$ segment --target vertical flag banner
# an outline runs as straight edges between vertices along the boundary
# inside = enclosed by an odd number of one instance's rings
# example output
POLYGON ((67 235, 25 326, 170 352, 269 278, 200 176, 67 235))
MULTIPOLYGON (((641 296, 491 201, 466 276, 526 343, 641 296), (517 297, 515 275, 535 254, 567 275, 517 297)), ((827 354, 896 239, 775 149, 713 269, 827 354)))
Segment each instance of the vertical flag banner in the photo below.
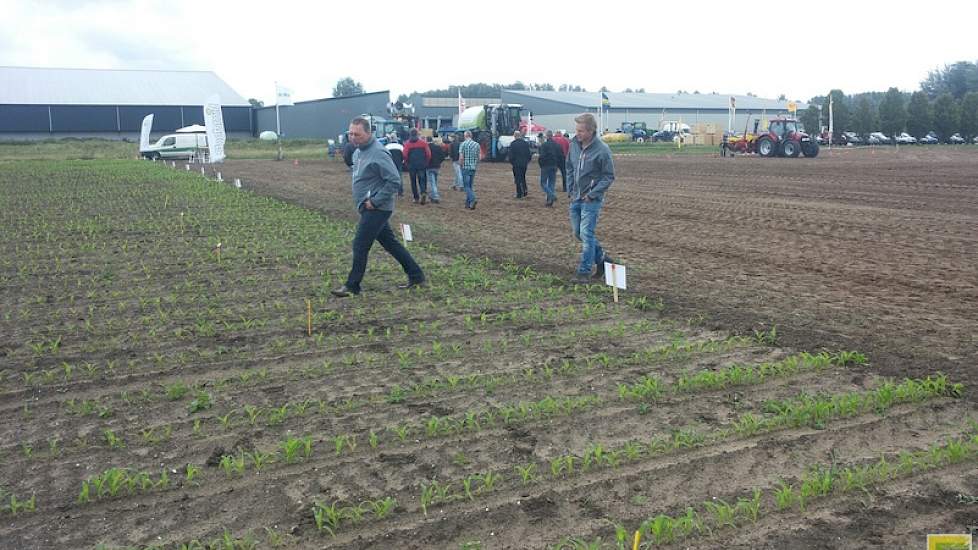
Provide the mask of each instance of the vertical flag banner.
POLYGON ((609 110, 611 105, 610 104, 610 100, 606 93, 602 92, 601 95, 602 104, 602 108, 605 110, 609 110))
POLYGON ((459 88, 458 95, 458 114, 461 115, 464 111, 466 109, 466 105, 464 100, 462 97, 460 89, 459 88))
POLYGON ((223 162, 225 158, 224 148, 226 140, 226 136, 220 100, 218 94, 213 94, 208 99, 203 108, 206 133, 211 163, 223 162))
POLYGON ((145 116, 142 122, 140 137, 140 151, 146 151, 149 147, 150 134, 154 117, 152 113, 145 116))

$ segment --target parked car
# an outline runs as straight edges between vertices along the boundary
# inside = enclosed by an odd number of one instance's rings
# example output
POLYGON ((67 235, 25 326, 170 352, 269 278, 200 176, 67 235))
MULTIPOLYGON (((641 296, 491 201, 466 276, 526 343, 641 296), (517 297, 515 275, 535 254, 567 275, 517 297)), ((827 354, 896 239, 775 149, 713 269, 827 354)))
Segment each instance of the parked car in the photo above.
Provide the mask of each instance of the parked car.
POLYGON ((164 135, 155 143, 140 151, 141 156, 151 159, 174 159, 181 158, 186 159, 207 149, 207 139, 204 133, 194 132, 196 133, 179 133, 164 135))
POLYGON ((863 139, 855 132, 843 132, 840 138, 841 144, 846 145, 861 145, 865 143, 863 139))
POLYGON ((947 139, 948 143, 953 144, 963 144, 967 141, 958 133, 954 133, 947 139))
POLYGON ((870 145, 891 144, 891 139, 881 132, 873 132, 869 135, 868 142, 870 145))
POLYGON ((900 144, 917 144, 917 139, 906 132, 902 132, 894 138, 895 143, 900 144))
POLYGON ((975 144, 978 144, 978 136, 977 136, 971 141, 975 144))
POLYGON ((921 144, 926 144, 931 145, 941 143, 934 132, 928 132, 928 134, 920 139, 919 142, 921 144))

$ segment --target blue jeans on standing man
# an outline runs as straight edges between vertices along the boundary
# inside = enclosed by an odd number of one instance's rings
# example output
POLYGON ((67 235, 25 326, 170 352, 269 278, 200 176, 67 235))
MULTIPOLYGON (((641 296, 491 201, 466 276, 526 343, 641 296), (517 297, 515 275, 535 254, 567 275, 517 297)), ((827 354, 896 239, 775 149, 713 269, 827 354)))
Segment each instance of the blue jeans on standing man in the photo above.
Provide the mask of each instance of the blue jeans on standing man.
POLYGON ((466 193, 466 207, 473 207, 478 200, 474 191, 474 182, 475 170, 462 169, 462 177, 463 187, 466 193))
POLYGON ((347 289, 354 293, 359 293, 361 289, 360 285, 363 278, 367 263, 369 251, 375 240, 399 262, 410 281, 419 282, 425 279, 423 271, 397 237, 392 230, 388 222, 393 211, 381 210, 368 210, 361 207, 360 212, 360 218, 353 241, 353 257, 352 266, 346 282, 347 289))
POLYGON ((591 276, 593 267, 604 259, 604 252, 595 235, 595 231, 602 205, 601 200, 594 200, 587 202, 580 200, 575 200, 570 204, 569 211, 572 230, 576 239, 582 242, 582 250, 580 262, 577 269, 577 275, 591 276))
POLYGON ((463 181, 462 172, 461 168, 460 161, 453 161, 452 164, 454 169, 455 177, 454 186, 460 189, 463 188, 463 181))
POLYGON ((439 170, 430 168, 426 170, 426 174, 428 189, 430 190, 429 195, 432 200, 436 202, 440 202, 440 196, 437 184, 439 170))
POLYGON ((549 167, 542 167, 540 177, 540 186, 547 198, 548 205, 553 203, 556 198, 555 190, 556 176, 557 169, 554 165, 549 167))

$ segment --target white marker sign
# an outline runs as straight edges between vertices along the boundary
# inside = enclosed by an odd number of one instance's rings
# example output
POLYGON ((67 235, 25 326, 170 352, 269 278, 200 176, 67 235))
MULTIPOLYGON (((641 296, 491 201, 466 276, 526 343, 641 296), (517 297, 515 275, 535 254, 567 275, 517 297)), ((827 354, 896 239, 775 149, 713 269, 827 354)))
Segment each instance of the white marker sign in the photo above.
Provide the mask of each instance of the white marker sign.
POLYGON ((413 241, 413 238, 411 230, 410 225, 406 224, 401 224, 402 234, 404 241, 413 241))
POLYGON ((606 285, 615 287, 624 290, 626 289, 626 266, 614 264, 608 262, 604 262, 605 276, 606 285))

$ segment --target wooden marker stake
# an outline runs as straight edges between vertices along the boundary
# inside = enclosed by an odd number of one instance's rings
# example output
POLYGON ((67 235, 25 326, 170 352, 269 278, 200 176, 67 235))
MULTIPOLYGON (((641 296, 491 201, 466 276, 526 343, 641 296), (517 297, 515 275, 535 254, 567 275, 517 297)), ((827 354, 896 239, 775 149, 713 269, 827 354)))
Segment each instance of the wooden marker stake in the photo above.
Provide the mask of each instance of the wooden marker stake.
POLYGON ((167 194, 165 197, 164 204, 164 210, 166 210, 167 209, 168 201, 169 198, 167 194))
POLYGON ((311 337, 312 333, 312 321, 311 300, 306 298, 307 310, 307 335, 311 337))

